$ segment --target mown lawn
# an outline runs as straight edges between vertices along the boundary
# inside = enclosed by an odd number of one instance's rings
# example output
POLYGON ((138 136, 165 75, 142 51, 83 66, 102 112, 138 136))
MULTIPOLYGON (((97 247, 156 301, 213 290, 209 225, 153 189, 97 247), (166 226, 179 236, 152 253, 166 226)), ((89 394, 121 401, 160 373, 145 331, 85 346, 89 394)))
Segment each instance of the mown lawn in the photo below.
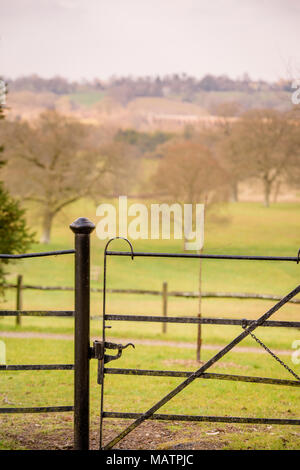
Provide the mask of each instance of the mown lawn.
MULTIPOLYGON (((299 415, 299 389, 295 387, 283 387, 257 384, 198 379, 161 409, 161 413, 203 415, 238 416, 298 419, 299 415)), ((33 372, 8 371, 1 372, 0 407, 53 406, 73 404, 73 371, 41 371, 33 372)), ((183 380, 182 378, 159 377, 133 377, 107 374, 105 382, 105 411, 143 412, 183 380)), ((274 448, 281 442, 281 448, 300 448, 300 433, 297 426, 293 426, 227 425, 216 423, 199 423, 196 430, 204 433, 217 428, 226 436, 226 448, 244 448, 243 438, 247 435, 247 445, 253 448, 274 448)), ((198 367, 193 359, 193 351, 171 347, 137 345, 135 350, 127 349, 118 363, 109 365, 113 367, 176 370, 194 370, 198 367)), ((73 342, 64 340, 4 338, 7 348, 8 363, 73 363, 73 342)), ((271 358, 260 354, 231 352, 213 367, 213 372, 284 378, 292 378, 271 358)), ((1 439, 5 442, 6 430, 10 435, 26 422, 37 424, 35 431, 42 432, 44 414, 42 419, 36 415, 28 415, 24 418, 19 415, 2 415, 1 420, 1 439)), ((93 430, 98 427, 100 387, 96 379, 96 361, 92 361, 91 370, 91 417, 93 430)), ((49 434, 65 428, 71 434, 72 420, 72 413, 62 413, 62 416, 48 415, 45 421, 45 428, 49 434)), ((212 356, 212 351, 203 351, 203 361, 212 356)), ((114 430, 113 423, 106 419, 106 425, 114 430)), ((285 358, 286 362, 291 366, 291 358, 285 358)), ((21 446, 16 437, 14 445, 21 446)))

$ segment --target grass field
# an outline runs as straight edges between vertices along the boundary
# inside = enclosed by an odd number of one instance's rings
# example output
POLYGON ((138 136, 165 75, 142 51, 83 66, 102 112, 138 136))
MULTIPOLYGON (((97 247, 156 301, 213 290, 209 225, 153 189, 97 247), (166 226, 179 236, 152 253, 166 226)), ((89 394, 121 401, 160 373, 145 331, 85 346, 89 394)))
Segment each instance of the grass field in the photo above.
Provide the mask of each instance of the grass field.
MULTIPOLYGON (((208 218, 205 230, 205 253, 296 256, 300 245, 299 203, 279 203, 267 209, 256 203, 237 203, 224 207, 218 219, 208 218)), ((298 418, 300 409, 297 388, 208 380, 198 380, 169 404, 161 413, 194 414, 298 418)), ((299 284, 299 264, 281 262, 218 261, 204 260, 202 275, 204 291, 252 292, 285 295, 299 284)), ((7 363, 73 363, 73 344, 71 340, 47 338, 2 338, 5 332, 73 335, 73 319, 37 318, 22 318, 22 327, 16 327, 14 318, 1 318, 0 323, 0 338, 7 344, 7 363)), ((169 290, 196 291, 198 286, 199 260, 123 258, 114 257, 108 260, 108 287, 123 288, 161 289, 162 281, 168 281, 169 290)), ((73 373, 69 372, 1 372, 0 406, 72 405, 73 373)), ((277 448, 300 449, 300 431, 295 427, 275 427, 240 425, 198 424, 189 426, 169 423, 164 425, 169 432, 175 432, 170 444, 181 440, 192 441, 194 437, 180 437, 189 429, 195 429, 199 438, 207 440, 210 431, 219 429, 212 439, 222 444, 221 448, 277 448)), ((183 379, 173 378, 107 376, 105 395, 106 410, 143 412, 183 379)), ((3 448, 37 447, 38 437, 43 433, 45 438, 58 430, 71 432, 72 420, 69 413, 62 416, 33 416, 5 415, 1 419, 1 440, 3 448), (26 433, 32 433, 32 442, 18 440, 17 435, 26 433)), ((135 350, 127 349, 115 367, 149 368, 176 370, 193 370, 197 368, 194 349, 167 345, 151 345, 138 343, 135 350)), ((25 284, 73 286, 73 254, 62 257, 23 260, 10 266, 9 282, 13 282, 16 274, 23 274, 25 284)), ((113 322, 108 337, 195 343, 196 325, 168 325, 167 334, 163 335, 160 324, 113 322)), ((268 355, 255 352, 233 352, 214 367, 214 372, 219 372, 285 378, 289 378, 288 373, 268 355)), ((202 315, 235 318, 257 318, 275 303, 271 301, 204 299, 202 303, 202 315)), ((96 222, 95 209, 87 200, 73 206, 56 221, 51 246, 35 245, 31 251, 73 248, 73 236, 67 225, 79 216, 86 216, 96 222)), ((107 313, 162 314, 161 297, 113 294, 108 296, 107 313)), ((73 309, 73 292, 48 292, 25 290, 23 309, 73 309)), ((256 334, 271 347, 292 352, 291 343, 300 337, 299 330, 262 328, 256 334)), ((225 344, 242 331, 240 327, 203 325, 203 345, 217 347, 225 344)), ((134 241, 134 250, 181 252, 183 247, 179 241, 145 241, 134 241)), ((197 300, 169 298, 169 315, 196 315, 198 306, 197 300)), ((92 364, 92 422, 97 425, 100 389, 96 382, 95 372, 96 364, 92 364)), ((100 267, 102 273, 104 243, 99 241, 94 233, 92 237, 92 265, 100 267)), ((291 304, 278 311, 272 319, 299 320, 300 306, 291 304)), ((101 294, 92 294, 91 309, 93 315, 102 315, 101 294)), ((15 292, 9 289, 1 309, 15 308, 15 292)), ((100 321, 93 320, 91 327, 93 337, 101 334, 100 321)), ((282 357, 299 375, 299 365, 292 364, 291 355, 286 354, 282 357)), ((251 338, 241 342, 244 347, 259 347, 251 338)), ((203 349, 202 361, 210 358, 214 350, 203 349)), ((110 421, 107 428, 112 432, 121 424, 110 421)), ((114 242, 113 248, 127 249, 122 242, 114 242)), ((101 287, 102 274, 98 281, 92 281, 92 287, 101 287)))
POLYGON ((73 102, 81 106, 88 107, 92 106, 97 103, 101 101, 105 95, 103 92, 99 92, 95 91, 94 92, 88 91, 90 92, 78 92, 73 94, 65 95, 73 102))

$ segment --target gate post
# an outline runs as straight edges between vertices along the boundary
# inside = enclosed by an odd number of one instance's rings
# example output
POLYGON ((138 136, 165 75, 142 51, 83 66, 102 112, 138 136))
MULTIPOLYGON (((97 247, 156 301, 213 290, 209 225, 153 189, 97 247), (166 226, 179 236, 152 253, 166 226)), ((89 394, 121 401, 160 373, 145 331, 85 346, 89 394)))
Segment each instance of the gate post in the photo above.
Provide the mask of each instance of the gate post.
POLYGON ((74 446, 75 450, 89 450, 89 365, 90 343, 90 235, 96 226, 87 218, 79 218, 70 225, 71 230, 75 233, 75 360, 74 364, 75 368, 74 377, 74 446))

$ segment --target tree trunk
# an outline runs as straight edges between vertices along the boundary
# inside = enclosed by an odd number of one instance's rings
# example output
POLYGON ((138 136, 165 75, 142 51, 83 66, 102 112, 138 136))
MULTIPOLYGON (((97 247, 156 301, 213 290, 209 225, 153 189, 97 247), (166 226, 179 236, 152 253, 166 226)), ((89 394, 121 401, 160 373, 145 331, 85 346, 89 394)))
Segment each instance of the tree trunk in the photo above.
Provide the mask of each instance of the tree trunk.
POLYGON ((270 203, 271 184, 268 180, 264 180, 264 203, 265 207, 269 207, 270 203))
POLYGON ((193 214, 188 213, 189 217, 187 218, 185 214, 185 216, 184 223, 188 223, 189 225, 189 233, 186 233, 186 228, 184 225, 183 236, 183 246, 184 252, 189 250, 187 249, 189 249, 187 245, 190 243, 191 243, 191 239, 187 237, 191 237, 192 234, 195 228, 195 224, 193 222, 193 214))
POLYGON ((232 184, 232 202, 238 202, 238 182, 236 182, 232 184))
POLYGON ((42 233, 42 235, 40 241, 41 243, 48 244, 50 241, 51 233, 53 218, 53 214, 46 210, 43 216, 42 233))
POLYGON ((281 181, 279 181, 276 183, 275 190, 273 200, 274 203, 276 203, 280 192, 281 185, 281 181))

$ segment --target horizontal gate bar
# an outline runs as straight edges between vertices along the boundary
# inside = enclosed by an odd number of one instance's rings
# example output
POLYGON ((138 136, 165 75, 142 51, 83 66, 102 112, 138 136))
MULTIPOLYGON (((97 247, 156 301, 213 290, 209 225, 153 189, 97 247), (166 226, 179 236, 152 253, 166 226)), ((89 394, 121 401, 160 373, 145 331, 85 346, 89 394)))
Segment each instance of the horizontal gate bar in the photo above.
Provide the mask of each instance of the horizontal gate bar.
POLYGON ((57 364, 41 365, 37 364, 39 365, 0 365, 0 371, 19 371, 26 370, 24 371, 31 370, 74 370, 74 365, 72 364, 57 364))
POLYGON ((0 414, 25 413, 38 413, 59 412, 69 412, 74 410, 74 406, 55 406, 53 407, 38 407, 8 408, 0 408, 0 414))
MULTIPOLYGON (((197 378, 202 379, 210 379, 225 380, 234 381, 249 382, 267 384, 300 387, 300 382, 298 381, 270 378, 261 377, 243 376, 228 374, 210 373, 204 373, 197 378)), ((193 372, 183 371, 171 371, 153 370, 129 369, 105 368, 104 372, 108 374, 118 375, 145 376, 157 376, 180 377, 187 377, 193 374, 193 372)))
MULTIPOLYGON (((271 424, 288 425, 300 425, 300 420, 298 419, 257 418, 243 417, 233 417, 227 416, 223 417, 217 416, 208 416, 186 415, 160 414, 154 414, 147 419, 156 420, 184 421, 209 422, 237 423, 265 424, 271 424)), ((103 417, 106 418, 136 419, 144 415, 141 413, 133 413, 111 412, 107 412, 103 411, 103 417)))
POLYGON ((177 258, 189 258, 193 259, 196 258, 211 259, 234 260, 246 260, 269 261, 286 261, 299 262, 298 257, 286 257, 264 256, 230 255, 213 255, 207 254, 167 253, 143 252, 110 251, 106 251, 106 255, 115 256, 145 257, 154 257, 177 258))
POLYGON ((69 254, 74 254, 76 250, 72 249, 69 249, 71 250, 65 250, 46 252, 35 253, 21 254, 0 254, 0 259, 20 259, 29 258, 40 257, 53 256, 69 254))
POLYGON ((21 310, 0 310, 0 317, 3 316, 15 316, 19 315, 24 316, 43 316, 50 317, 48 316, 66 317, 70 317, 74 316, 74 311, 41 311, 21 310))
MULTIPOLYGON (((131 315, 105 314, 105 320, 116 321, 136 321, 174 323, 185 323, 206 324, 229 325, 249 325, 256 321, 254 320, 215 318, 184 317, 170 317, 158 316, 136 315, 131 315)), ((289 327, 300 328, 300 322, 278 321, 266 321, 260 326, 265 327, 289 327)))

